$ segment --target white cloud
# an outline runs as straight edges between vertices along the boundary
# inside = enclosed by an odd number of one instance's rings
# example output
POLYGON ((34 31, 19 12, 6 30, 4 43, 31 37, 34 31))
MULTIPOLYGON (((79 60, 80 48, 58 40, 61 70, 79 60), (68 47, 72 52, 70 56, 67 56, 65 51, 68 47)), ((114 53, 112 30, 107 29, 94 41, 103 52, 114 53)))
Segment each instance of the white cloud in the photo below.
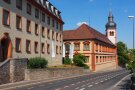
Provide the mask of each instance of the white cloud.
POLYGON ((83 24, 87 24, 88 26, 88 23, 86 22, 79 22, 78 21, 77 26, 81 26, 83 24))

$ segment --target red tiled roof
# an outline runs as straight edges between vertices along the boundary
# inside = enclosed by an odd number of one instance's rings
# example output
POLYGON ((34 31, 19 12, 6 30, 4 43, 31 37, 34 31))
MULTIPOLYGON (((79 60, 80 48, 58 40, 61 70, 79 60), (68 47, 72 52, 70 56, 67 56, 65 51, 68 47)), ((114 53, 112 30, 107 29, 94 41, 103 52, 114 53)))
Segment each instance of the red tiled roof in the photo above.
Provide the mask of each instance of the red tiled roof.
POLYGON ((106 36, 94 29, 85 24, 82 24, 80 27, 75 30, 67 30, 63 31, 63 39, 64 41, 69 40, 81 40, 92 39, 96 39, 103 42, 113 45, 114 45, 106 36))

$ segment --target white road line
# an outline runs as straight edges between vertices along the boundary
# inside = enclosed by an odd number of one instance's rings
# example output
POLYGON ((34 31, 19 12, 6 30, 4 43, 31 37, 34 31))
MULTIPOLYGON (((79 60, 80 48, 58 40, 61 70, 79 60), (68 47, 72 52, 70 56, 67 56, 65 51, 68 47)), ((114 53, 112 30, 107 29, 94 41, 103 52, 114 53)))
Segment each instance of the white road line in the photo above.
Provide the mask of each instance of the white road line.
POLYGON ((130 74, 128 75, 123 78, 117 83, 113 86, 116 87, 118 86, 116 85, 118 85, 125 79, 129 76, 132 74, 130 74))
POLYGON ((72 86, 76 84, 71 84, 72 86))
POLYGON ((74 89, 79 89, 79 87, 78 87, 74 89))
POLYGON ((104 81, 99 81, 102 82, 104 81))
POLYGON ((35 88, 33 87, 29 87, 31 88, 26 88, 29 90, 35 88))
POLYGON ((85 88, 81 88, 83 89, 78 89, 81 90, 85 90, 85 88))
POLYGON ((98 82, 94 84, 100 84, 98 82))
POLYGON ((68 88, 70 86, 66 86, 63 88, 68 88))
POLYGON ((54 89, 57 90, 61 90, 61 88, 57 88, 59 89, 54 89))
POLYGON ((90 85, 87 87, 92 87, 94 85, 90 85))

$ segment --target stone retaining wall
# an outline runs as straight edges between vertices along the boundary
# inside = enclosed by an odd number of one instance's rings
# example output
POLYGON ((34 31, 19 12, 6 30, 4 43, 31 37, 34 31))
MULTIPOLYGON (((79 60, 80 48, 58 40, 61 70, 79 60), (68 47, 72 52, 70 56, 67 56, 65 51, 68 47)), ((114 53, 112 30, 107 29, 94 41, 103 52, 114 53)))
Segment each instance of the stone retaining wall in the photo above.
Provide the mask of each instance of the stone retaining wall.
POLYGON ((84 73, 86 73, 83 68, 52 68, 50 69, 26 69, 26 73, 25 77, 27 77, 24 79, 29 80, 39 80, 42 79, 40 80, 47 79, 58 77, 65 77, 73 75, 80 75, 84 73))
POLYGON ((13 82, 23 81, 25 78, 25 69, 27 69, 27 61, 29 61, 25 58, 21 59, 11 59, 7 60, 0 64, 0 84, 4 84, 8 83, 13 82))

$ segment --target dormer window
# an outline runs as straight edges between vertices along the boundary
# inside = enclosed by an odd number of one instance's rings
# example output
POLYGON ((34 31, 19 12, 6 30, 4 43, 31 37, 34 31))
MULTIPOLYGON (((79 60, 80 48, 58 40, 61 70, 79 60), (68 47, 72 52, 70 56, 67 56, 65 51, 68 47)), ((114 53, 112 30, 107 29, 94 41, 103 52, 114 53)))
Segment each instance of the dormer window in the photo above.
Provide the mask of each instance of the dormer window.
POLYGON ((39 11, 36 7, 35 9, 35 16, 38 20, 39 16, 39 11))

